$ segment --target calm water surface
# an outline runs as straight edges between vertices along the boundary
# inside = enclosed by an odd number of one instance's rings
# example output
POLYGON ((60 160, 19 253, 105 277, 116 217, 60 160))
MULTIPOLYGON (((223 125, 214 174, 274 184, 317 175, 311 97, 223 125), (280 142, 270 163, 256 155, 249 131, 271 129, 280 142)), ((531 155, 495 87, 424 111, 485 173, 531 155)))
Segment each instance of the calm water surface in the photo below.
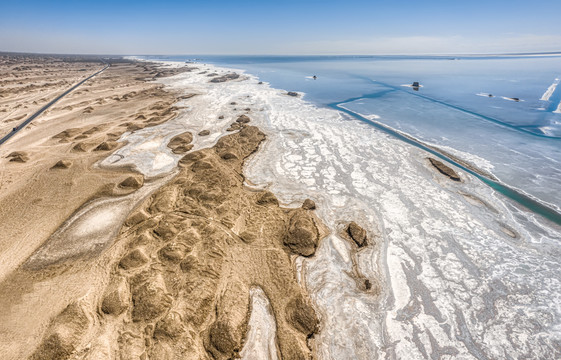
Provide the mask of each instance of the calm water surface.
POLYGON ((154 57, 160 60, 188 61, 194 59, 198 62, 243 69, 278 88, 306 93, 305 98, 321 106, 343 106, 351 112, 408 134, 422 141, 442 148, 492 173, 502 182, 557 210, 561 210, 561 114, 556 112, 561 101, 561 86, 551 93, 548 100, 542 100, 547 90, 561 78, 561 57, 485 57, 331 56, 290 57, 285 56, 176 56, 172 57, 154 57), (422 85, 417 91, 408 86, 415 81, 422 85))

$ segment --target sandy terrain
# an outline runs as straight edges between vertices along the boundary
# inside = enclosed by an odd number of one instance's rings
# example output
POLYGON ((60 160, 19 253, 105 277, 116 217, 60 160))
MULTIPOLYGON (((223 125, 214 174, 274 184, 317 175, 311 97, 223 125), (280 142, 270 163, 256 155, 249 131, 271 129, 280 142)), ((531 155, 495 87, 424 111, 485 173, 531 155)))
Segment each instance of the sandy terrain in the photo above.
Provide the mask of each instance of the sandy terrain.
MULTIPOLYGON (((29 342, 32 332, 26 325, 39 331, 40 315, 29 323, 13 317, 13 306, 17 306, 16 297, 23 293, 9 291, 16 280, 18 289, 25 289, 28 276, 21 278, 13 272, 51 236, 56 237, 58 228, 75 212, 84 211, 94 199, 120 201, 143 185, 143 176, 127 168, 106 170, 93 165, 120 146, 116 141, 125 132, 159 124, 175 117, 180 110, 172 105, 179 99, 173 93, 163 91, 162 86, 145 80, 171 75, 186 69, 163 72, 148 64, 139 65, 128 62, 116 62, 112 66, 71 93, 0 147, 0 239, 0 280, 4 280, 0 294, 2 333, 9 335, 6 351, 13 346, 18 348, 17 338, 29 342)), ((1 102, 3 119, 18 117, 17 123, 75 83, 103 67, 102 63, 74 59, 69 61, 48 57, 1 56, 0 75, 3 82, 1 102)), ((84 251, 95 254, 103 250, 102 242, 88 249, 73 251, 66 242, 48 253, 57 251, 65 256, 75 257, 84 251)), ((85 239, 96 235, 96 228, 77 226, 85 239)), ((40 258, 44 264, 51 257, 40 249, 31 260, 40 258)), ((8 132, 16 121, 3 120, 2 132, 8 132)), ((66 289, 59 289, 59 301, 63 301, 66 289)), ((41 261, 28 261, 28 267, 37 266, 41 261)), ((127 206, 132 207, 136 203, 128 197, 127 206)), ((39 295, 34 295, 38 301, 49 301, 39 295)), ((51 314, 47 311, 43 314, 48 318, 51 314)))
MULTIPOLYGON (((192 107, 207 110, 208 100, 197 101, 199 94, 177 93, 152 80, 190 71, 189 67, 161 67, 150 63, 118 62, 77 89, 0 147, 2 166, 0 173, 0 335, 0 354, 7 359, 157 359, 256 358, 263 354, 270 358, 307 359, 313 354, 312 336, 319 331, 319 320, 306 292, 297 279, 296 257, 311 257, 328 231, 314 213, 315 205, 310 199, 293 208, 282 207, 271 191, 247 188, 242 170, 245 159, 255 153, 267 136, 250 123, 249 109, 238 110, 228 102, 227 116, 215 114, 220 131, 213 125, 192 133, 177 125, 176 115, 195 116, 192 107), (149 156, 144 151, 156 153, 148 171, 143 164, 149 156), (168 164, 166 151, 180 160, 168 164)), ((4 108, 25 108, 30 114, 42 105, 30 105, 36 83, 45 84, 51 72, 68 81, 46 86, 52 92, 43 94, 47 101, 103 65, 90 62, 76 63, 41 57, 17 59, 3 57, 2 74, 17 78, 31 91, 5 90, 2 97, 4 108), (28 67, 16 69, 20 60, 28 67)), ((203 74, 206 83, 215 84, 238 80, 239 74, 203 74)), ((364 229, 355 227, 356 244, 365 241, 364 229)))

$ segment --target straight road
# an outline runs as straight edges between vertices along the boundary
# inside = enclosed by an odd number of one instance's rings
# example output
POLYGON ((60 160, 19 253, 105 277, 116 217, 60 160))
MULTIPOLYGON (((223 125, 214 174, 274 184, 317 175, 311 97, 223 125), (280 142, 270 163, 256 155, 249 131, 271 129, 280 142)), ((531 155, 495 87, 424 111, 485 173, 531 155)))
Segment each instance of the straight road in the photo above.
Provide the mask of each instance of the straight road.
POLYGON ((40 109, 36 112, 30 116, 20 124, 18 126, 14 127, 12 131, 0 139, 0 145, 1 145, 21 130, 28 124, 46 110, 62 98, 90 79, 107 69, 111 65, 103 60, 101 60, 105 65, 102 69, 98 71, 76 84, 54 99, 45 105, 40 109))

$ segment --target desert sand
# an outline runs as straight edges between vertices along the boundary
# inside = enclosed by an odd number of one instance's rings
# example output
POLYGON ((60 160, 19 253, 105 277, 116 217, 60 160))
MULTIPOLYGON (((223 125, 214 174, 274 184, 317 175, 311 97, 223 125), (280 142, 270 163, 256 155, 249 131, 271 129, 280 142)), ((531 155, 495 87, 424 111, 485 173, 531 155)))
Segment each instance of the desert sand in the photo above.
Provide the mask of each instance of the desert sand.
MULTIPOLYGON (((178 93, 153 80, 196 70, 188 66, 162 67, 157 64, 113 60, 110 67, 75 90, 0 147, 1 168, 0 173, 0 334, 0 352, 5 359, 161 359, 254 358, 259 349, 249 342, 268 341, 270 358, 310 359, 314 351, 311 341, 321 325, 304 286, 298 281, 297 257, 312 257, 328 230, 314 213, 315 203, 308 199, 297 207, 284 208, 270 191, 247 187, 243 170, 244 161, 257 151, 267 136, 251 123, 250 109, 243 109, 244 114, 215 115, 222 122, 231 121, 221 134, 212 133, 212 143, 194 149, 193 138, 206 139, 211 133, 207 128, 195 133, 177 130, 165 145, 180 160, 171 171, 148 176, 132 163, 105 165, 128 142, 118 140, 152 126, 155 132, 186 109, 197 94, 178 93), (262 328, 273 334, 263 340, 259 329, 261 318, 254 319, 258 307, 275 322, 262 328)), ((2 131, 6 132, 44 103, 104 65, 94 59, 65 59, 35 56, 3 56, 0 73, 5 84, 2 94, 2 131)), ((366 232, 353 222, 346 235, 360 246, 365 245, 366 232)), ((238 80, 239 73, 207 75, 209 84, 238 80)))

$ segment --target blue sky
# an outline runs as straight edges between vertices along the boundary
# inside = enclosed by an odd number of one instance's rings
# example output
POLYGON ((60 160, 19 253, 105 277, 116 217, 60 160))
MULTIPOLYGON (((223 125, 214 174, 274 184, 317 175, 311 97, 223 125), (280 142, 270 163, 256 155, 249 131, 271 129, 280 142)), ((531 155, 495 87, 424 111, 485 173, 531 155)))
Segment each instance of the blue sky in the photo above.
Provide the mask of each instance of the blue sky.
POLYGON ((45 1, 0 0, 0 51, 48 52, 54 53, 153 54, 388 54, 483 53, 561 51, 561 0, 545 0, 538 2, 511 0, 466 1, 406 0, 366 1, 358 0, 336 1, 331 0, 235 1, 210 0, 202 1, 45 1))

